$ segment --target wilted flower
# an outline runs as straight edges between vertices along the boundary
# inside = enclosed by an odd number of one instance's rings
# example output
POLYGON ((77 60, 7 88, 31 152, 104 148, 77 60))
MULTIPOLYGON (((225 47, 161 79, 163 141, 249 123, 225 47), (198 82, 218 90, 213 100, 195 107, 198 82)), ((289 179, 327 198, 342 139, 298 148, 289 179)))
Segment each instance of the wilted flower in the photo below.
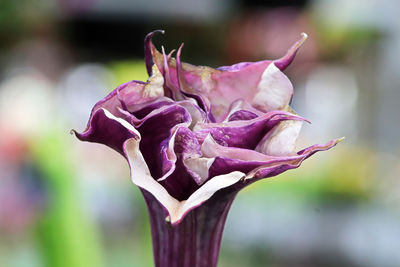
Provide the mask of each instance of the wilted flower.
POLYGON ((293 92, 292 84, 282 72, 292 61, 299 47, 307 39, 305 34, 290 48, 285 56, 275 61, 246 62, 214 69, 209 67, 192 65, 180 62, 181 46, 177 52, 176 58, 156 50, 152 42, 153 31, 145 38, 145 52, 146 66, 150 77, 147 82, 131 81, 121 85, 93 107, 87 129, 82 133, 75 133, 80 140, 101 143, 113 148, 124 156, 130 165, 132 181, 141 189, 149 209, 155 262, 156 266, 216 266, 224 224, 230 205, 239 190, 258 180, 276 175, 290 169, 297 168, 301 162, 316 152, 333 147, 340 140, 334 140, 322 145, 315 145, 296 152, 295 143, 304 120, 289 107, 293 92))

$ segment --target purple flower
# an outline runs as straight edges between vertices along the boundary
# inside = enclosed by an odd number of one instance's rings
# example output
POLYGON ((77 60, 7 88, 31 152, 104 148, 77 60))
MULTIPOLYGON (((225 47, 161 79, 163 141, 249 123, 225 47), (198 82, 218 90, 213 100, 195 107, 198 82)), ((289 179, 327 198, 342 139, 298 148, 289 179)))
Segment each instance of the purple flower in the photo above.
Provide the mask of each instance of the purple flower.
POLYGON ((329 149, 339 143, 339 138, 322 145, 314 145, 296 152, 295 143, 304 120, 289 107, 293 94, 293 86, 282 71, 291 63, 298 49, 307 37, 304 33, 282 58, 272 61, 246 62, 214 69, 206 66, 196 66, 180 61, 182 45, 173 59, 171 54, 160 53, 153 45, 152 38, 155 32, 149 33, 145 39, 145 57, 147 70, 150 76, 147 82, 131 81, 121 85, 94 106, 86 130, 75 134, 80 140, 105 144, 122 154, 130 165, 132 181, 141 189, 149 209, 153 241, 154 258, 156 266, 216 266, 223 227, 230 206, 237 192, 255 181, 277 175, 287 170, 299 167, 302 162, 316 152, 329 149))

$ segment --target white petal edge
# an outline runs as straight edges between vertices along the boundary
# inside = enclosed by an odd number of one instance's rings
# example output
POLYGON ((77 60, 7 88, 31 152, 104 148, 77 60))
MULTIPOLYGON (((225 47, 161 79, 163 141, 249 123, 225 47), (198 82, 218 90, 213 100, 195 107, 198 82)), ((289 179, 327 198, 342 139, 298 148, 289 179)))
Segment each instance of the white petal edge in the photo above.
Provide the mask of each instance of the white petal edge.
POLYGON ((129 130, 133 132, 140 138, 141 138, 141 136, 139 132, 128 122, 125 120, 121 118, 119 118, 115 116, 110 112, 107 109, 103 108, 101 109, 103 110, 105 115, 110 119, 114 120, 118 122, 123 126, 129 130))
POLYGON ((257 92, 252 101, 253 106, 265 111, 274 110, 281 110, 285 108, 289 103, 293 94, 293 87, 290 81, 284 73, 278 69, 274 63, 270 63, 263 73, 260 81, 257 87, 257 92))
POLYGON ((151 193, 168 212, 171 224, 177 224, 188 212, 197 207, 210 198, 213 194, 219 190, 230 186, 236 183, 246 176, 243 172, 236 171, 226 174, 213 177, 191 195, 187 200, 179 201, 171 196, 166 189, 151 176, 150 171, 139 149, 140 138, 140 134, 134 127, 124 120, 116 117, 104 108, 104 111, 107 117, 118 122, 129 130, 133 131, 139 137, 138 139, 132 138, 125 141, 123 148, 131 170, 131 178, 133 183, 151 193))
POLYGON ((194 157, 192 158, 188 158, 184 160, 184 164, 186 168, 187 168, 192 172, 195 177, 193 177, 198 185, 204 184, 205 179, 206 181, 209 176, 209 170, 211 166, 214 162, 216 158, 200 157, 194 157))
POLYGON ((170 224, 176 224, 182 219, 184 215, 207 200, 217 191, 234 184, 244 177, 246 177, 244 173, 235 171, 228 174, 216 176, 208 181, 191 195, 187 200, 179 201, 172 197, 163 186, 153 179, 146 163, 139 149, 139 145, 140 141, 133 138, 126 141, 124 145, 124 151, 127 157, 131 172, 131 178, 133 183, 151 193, 168 212, 170 224))

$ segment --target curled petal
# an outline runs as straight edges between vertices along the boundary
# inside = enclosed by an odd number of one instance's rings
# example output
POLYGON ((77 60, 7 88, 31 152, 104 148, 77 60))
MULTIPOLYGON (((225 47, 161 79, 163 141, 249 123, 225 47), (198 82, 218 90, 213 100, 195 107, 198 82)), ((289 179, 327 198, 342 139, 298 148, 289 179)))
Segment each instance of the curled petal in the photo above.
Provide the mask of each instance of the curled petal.
POLYGON ((299 135, 302 125, 302 121, 291 121, 282 121, 277 125, 269 132, 263 138, 256 147, 255 150, 267 155, 276 156, 286 156, 295 154, 295 149, 296 141, 299 135))
POLYGON ((91 126, 90 125, 90 122, 95 113, 99 110, 103 108, 107 110, 112 114, 116 116, 120 116, 120 109, 124 108, 124 104, 125 103, 121 102, 121 97, 119 96, 119 92, 121 91, 125 92, 132 91, 141 91, 144 86, 145 83, 140 81, 133 81, 135 80, 122 84, 109 93, 106 97, 97 102, 92 109, 87 127, 91 126))
POLYGON ((192 121, 190 125, 189 124, 189 129, 193 129, 197 123, 206 123, 207 121, 207 117, 205 112, 196 104, 194 99, 188 99, 188 100, 177 102, 177 104, 183 107, 190 113, 192 121))
POLYGON ((162 30, 157 30, 148 34, 145 38, 144 46, 145 56, 145 63, 148 74, 150 77, 152 74, 152 68, 154 64, 152 52, 152 50, 154 47, 153 43, 152 42, 152 38, 154 34, 159 33, 163 34, 166 32, 162 30))
MULTIPOLYGON (((277 67, 282 71, 286 69, 292 62, 293 61, 298 50, 308 37, 306 33, 301 33, 301 35, 300 39, 295 42, 287 51, 285 55, 279 59, 273 61, 269 60, 261 61, 256 63, 261 63, 262 63, 266 65, 271 64, 269 63, 274 62, 277 67)), ((230 71, 239 71, 248 66, 255 64, 254 62, 242 62, 229 66, 223 66, 218 68, 219 70, 230 71)))
POLYGON ((298 162, 303 156, 299 155, 282 157, 266 155, 250 149, 237 148, 231 147, 221 146, 209 135, 204 142, 201 149, 204 157, 216 157, 212 165, 209 169, 209 176, 219 175, 233 171, 240 171, 246 173, 248 173, 262 166, 274 166, 278 168, 289 163, 298 162))
POLYGON ((112 113, 105 109, 102 108, 95 111, 91 118, 89 122, 88 127, 83 133, 79 133, 72 129, 72 131, 76 136, 79 140, 103 144, 108 146, 120 153, 123 154, 123 143, 127 140, 131 138, 136 139, 140 139, 140 133, 131 125, 126 121, 120 118, 115 117, 112 113))
MULTIPOLYGON (((170 169, 165 169, 164 159, 167 159, 171 161, 171 158, 166 156, 160 157, 160 155, 165 155, 168 151, 168 141, 172 138, 174 131, 174 127, 178 127, 180 125, 188 126, 191 122, 190 114, 183 108, 176 105, 173 105, 163 109, 153 115, 145 119, 137 129, 142 134, 142 140, 140 144, 140 149, 149 165, 152 172, 153 177, 162 177, 170 169)), ((171 167, 171 164, 167 165, 171 167)))
POLYGON ((175 171, 167 176, 165 175, 158 180, 167 190, 173 197, 179 200, 183 200, 188 198, 199 187, 201 178, 197 173, 187 166, 185 164, 185 160, 189 158, 197 158, 201 156, 200 146, 192 131, 190 131, 186 126, 177 126, 174 135, 174 137, 169 140, 169 147, 173 147, 172 153, 174 154, 177 159, 175 162, 175 171))
POLYGON ((270 165, 264 165, 257 168, 253 170, 247 174, 246 179, 254 179, 252 181, 277 175, 287 170, 292 169, 299 167, 302 162, 306 159, 314 154, 314 153, 327 150, 337 145, 343 138, 335 139, 327 143, 322 145, 318 144, 314 145, 302 150, 297 153, 296 160, 292 161, 289 161, 284 164, 270 165))
POLYGON ((302 34, 301 32, 301 38, 292 45, 292 46, 283 57, 279 59, 274 61, 275 65, 281 70, 283 70, 287 68, 291 63, 293 61, 296 54, 298 50, 301 46, 306 40, 308 38, 307 34, 303 32, 302 34))
POLYGON ((245 148, 253 149, 263 137, 268 132, 281 121, 286 120, 305 120, 304 118, 284 111, 271 111, 259 117, 245 121, 234 121, 226 123, 198 123, 194 129, 201 144, 209 133, 219 143, 226 146, 245 148))
POLYGON ((142 139, 140 145, 141 152, 148 163, 152 172, 152 176, 158 178, 168 176, 172 172, 175 167, 175 163, 176 159, 169 141, 174 138, 174 134, 176 129, 181 126, 188 127, 191 123, 191 116, 184 107, 182 107, 175 103, 176 104, 166 105, 152 111, 143 118, 139 119, 127 112, 124 113, 124 118, 132 125, 134 125, 138 132, 142 135, 142 139))
POLYGON ((213 139, 211 135, 208 135, 205 139, 201 147, 201 151, 204 157, 211 158, 222 157, 241 160, 248 161, 265 161, 270 160, 275 158, 258 152, 253 150, 234 147, 229 147, 220 145, 213 139))
POLYGON ((161 53, 157 51, 150 41, 149 49, 153 57, 153 61, 161 71, 165 68, 164 64, 168 64, 169 76, 174 77, 177 72, 179 77, 171 80, 175 87, 180 88, 185 93, 192 95, 197 95, 206 112, 211 110, 213 116, 217 122, 222 121, 225 117, 230 103, 244 96, 246 101, 251 104, 255 101, 256 106, 264 111, 270 110, 278 108, 283 110, 288 104, 292 95, 293 89, 287 78, 280 71, 285 69, 293 59, 298 49, 307 37, 303 33, 301 39, 292 46, 284 57, 275 61, 262 61, 251 63, 242 63, 229 67, 222 67, 218 69, 214 69, 202 66, 197 67, 186 63, 178 63, 172 58, 166 63, 161 53), (265 100, 264 95, 273 96, 272 100, 265 100), (270 85, 274 88, 265 88, 270 85))
POLYGON ((141 108, 149 103, 160 100, 160 98, 164 99, 163 85, 164 81, 163 77, 156 67, 152 75, 146 83, 142 82, 133 81, 123 84, 116 88, 118 99, 122 104, 122 107, 130 112, 133 112, 141 108))
POLYGON ((202 151, 204 156, 209 157, 215 156, 215 160, 209 170, 210 177, 234 171, 240 171, 247 174, 246 176, 246 180, 264 178, 274 176, 289 169, 297 168, 307 158, 318 151, 327 150, 336 145, 341 140, 339 139, 333 140, 323 145, 315 145, 301 151, 294 155, 280 156, 271 156, 247 149, 234 148, 221 146, 209 137, 208 136, 202 146, 202 151))
POLYGON ((133 106, 128 109, 127 110, 128 113, 133 115, 133 116, 139 120, 143 119, 144 118, 150 114, 150 113, 163 107, 166 106, 174 104, 174 101, 169 98, 165 97, 161 97, 152 101, 142 104, 138 104, 133 106))
MULTIPOLYGON (((175 139, 175 143, 174 150, 178 157, 181 161, 186 170, 192 177, 197 185, 201 185, 208 177, 208 170, 212 163, 214 159, 206 159, 202 158, 201 147, 194 133, 190 129, 183 127, 179 127, 177 136, 175 139)), ((182 182, 182 178, 178 178, 180 183, 182 182)))
POLYGON ((252 106, 246 101, 242 99, 237 99, 230 105, 229 110, 223 122, 233 121, 238 120, 248 120, 253 119, 260 116, 264 114, 265 113, 259 110, 258 110, 252 106))
POLYGON ((276 67, 274 63, 272 63, 266 68, 261 77, 261 79, 257 86, 257 91, 252 100, 253 106, 259 109, 264 111, 277 110, 283 110, 288 106, 293 94, 293 87, 289 79, 276 67))

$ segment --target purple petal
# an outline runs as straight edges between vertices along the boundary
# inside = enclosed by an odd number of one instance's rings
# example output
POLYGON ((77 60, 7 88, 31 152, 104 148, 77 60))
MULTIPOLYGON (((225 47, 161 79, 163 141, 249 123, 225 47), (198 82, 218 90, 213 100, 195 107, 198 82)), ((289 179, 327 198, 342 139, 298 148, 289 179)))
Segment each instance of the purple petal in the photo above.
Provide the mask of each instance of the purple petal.
POLYGON ((283 57, 279 59, 274 61, 275 65, 282 71, 288 67, 294 59, 295 56, 297 52, 301 45, 305 42, 308 37, 306 33, 302 32, 304 33, 301 33, 301 38, 292 45, 292 46, 283 57))
POLYGON ((203 155, 209 157, 215 156, 215 160, 209 170, 210 177, 234 171, 240 171, 247 174, 246 179, 259 178, 264 178, 274 176, 289 169, 297 168, 307 158, 318 151, 327 150, 333 147, 340 141, 339 139, 333 140, 323 145, 314 145, 294 155, 282 156, 270 156, 259 153, 255 151, 245 149, 225 147, 218 144, 210 138, 207 138, 202 146, 203 155))
MULTIPOLYGON (((186 109, 177 105, 170 105, 154 111, 154 114, 146 116, 138 127, 137 125, 137 130, 141 133, 142 137, 140 144, 140 149, 146 161, 149 165, 150 170, 153 177, 158 178, 162 177, 169 169, 165 169, 165 165, 164 161, 169 158, 166 156, 160 157, 160 155, 165 155, 167 152, 168 142, 172 137, 174 132, 174 128, 180 125, 184 125, 187 127, 191 122, 190 114, 186 110, 186 109)), ((171 166, 171 163, 166 165, 171 166)))
POLYGON ((152 40, 153 35, 157 33, 162 33, 162 34, 166 33, 162 30, 157 30, 148 34, 145 38, 144 44, 145 58, 145 63, 148 74, 150 77, 152 74, 152 67, 154 63, 153 58, 152 51, 153 47, 152 40))
POLYGON ((82 133, 79 133, 74 130, 72 130, 75 134, 79 140, 103 144, 110 147, 114 149, 119 153, 123 154, 123 143, 130 138, 134 138, 138 139, 140 136, 139 132, 131 125, 123 119, 115 117, 112 113, 103 108, 102 108, 95 111, 90 120, 88 124, 88 128, 82 133))
POLYGON ((305 120, 305 119, 293 114, 282 111, 271 111, 261 116, 251 120, 243 121, 236 121, 225 123, 198 123, 194 129, 194 130, 201 144, 209 133, 219 143, 226 146, 245 148, 253 149, 265 134, 281 121, 286 120, 305 120))
MULTIPOLYGON (((184 63, 181 64, 177 57, 177 62, 172 58, 167 63, 163 58, 162 54, 159 53, 152 44, 150 39, 148 47, 151 52, 153 57, 153 61, 162 73, 165 68, 168 63, 168 78, 175 88, 180 88, 185 93, 191 95, 197 95, 197 99, 206 112, 211 111, 216 121, 222 121, 226 114, 229 103, 243 97, 252 104, 264 111, 269 111, 275 109, 284 109, 289 103, 292 97, 293 89, 290 82, 281 71, 292 61, 298 49, 305 39, 305 34, 302 38, 294 44, 284 57, 275 61, 263 61, 251 63, 242 63, 235 65, 230 68, 224 67, 217 69, 201 66, 199 67, 184 63)), ((180 55, 180 49, 177 53, 180 55)))
POLYGON ((258 117, 256 114, 250 111, 244 110, 240 110, 236 111, 232 114, 229 116, 228 121, 246 120, 250 120, 254 119, 258 117))
POLYGON ((192 193, 198 189, 198 183, 196 183, 197 175, 186 167, 184 163, 184 160, 189 157, 199 157, 201 154, 200 146, 192 131, 185 127, 179 127, 176 132, 173 142, 174 142, 174 153, 176 154, 177 160, 175 164, 175 171, 168 176, 158 180, 167 190, 171 196, 181 201, 187 199, 192 193))
POLYGON ((127 110, 138 119, 140 120, 147 116, 153 111, 162 108, 162 107, 174 104, 174 103, 175 102, 170 99, 165 97, 162 97, 150 102, 144 104, 136 105, 127 110))
POLYGON ((218 68, 218 70, 229 71, 239 71, 247 67, 248 66, 255 64, 264 64, 264 68, 272 62, 274 62, 277 67, 282 71, 286 69, 291 63, 293 61, 298 50, 308 37, 306 33, 302 33, 301 38, 294 43, 288 50, 284 56, 279 59, 272 61, 273 60, 268 60, 256 62, 245 62, 237 63, 233 65, 229 66, 222 66, 218 68))
POLYGON ((264 178, 271 177, 279 174, 287 170, 299 167, 302 162, 306 159, 311 156, 315 153, 319 151, 323 151, 328 150, 337 144, 343 139, 335 139, 323 145, 317 144, 309 147, 303 150, 298 152, 298 159, 294 161, 289 161, 284 164, 273 166, 264 165, 257 168, 252 171, 247 175, 246 179, 253 179, 258 180, 264 178))
POLYGON ((160 72, 156 69, 151 77, 149 77, 148 82, 144 83, 144 82, 133 81, 120 85, 116 90, 118 98, 122 104, 122 107, 130 112, 134 112, 155 101, 168 100, 164 97, 164 93, 163 86, 164 80, 160 72))
POLYGON ((253 119, 262 115, 266 113, 256 109, 252 106, 246 101, 242 99, 238 99, 231 103, 231 104, 223 122, 226 122, 238 120, 246 120, 253 119))
POLYGON ((213 196, 217 191, 230 186, 240 181, 245 175, 244 173, 236 172, 214 177, 198 189, 184 201, 179 201, 170 195, 167 190, 150 175, 150 171, 139 148, 140 138, 136 139, 130 138, 124 144, 124 153, 127 159, 131 170, 131 176, 133 183, 150 193, 165 209, 172 225, 178 224, 188 212, 199 206, 213 196))

